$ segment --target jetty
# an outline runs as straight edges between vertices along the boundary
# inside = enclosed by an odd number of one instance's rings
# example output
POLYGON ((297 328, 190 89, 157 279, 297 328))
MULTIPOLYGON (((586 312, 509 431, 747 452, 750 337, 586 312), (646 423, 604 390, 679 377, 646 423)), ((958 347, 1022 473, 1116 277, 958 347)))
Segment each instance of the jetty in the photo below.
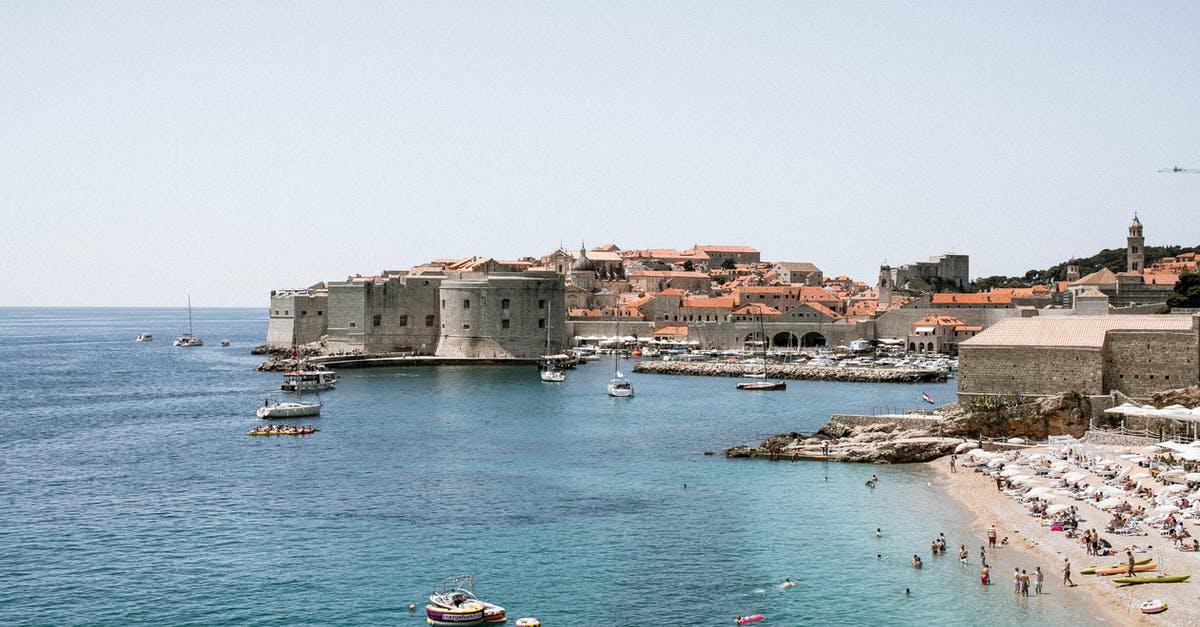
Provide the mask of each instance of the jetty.
MULTIPOLYGON (((912 383, 947 381, 948 371, 938 370, 883 368, 813 366, 798 364, 778 364, 768 363, 766 367, 766 377, 772 379, 859 382, 912 383)), ((763 368, 761 364, 717 362, 655 361, 640 361, 632 368, 635 373, 725 377, 744 377, 753 374, 761 375, 763 368)))

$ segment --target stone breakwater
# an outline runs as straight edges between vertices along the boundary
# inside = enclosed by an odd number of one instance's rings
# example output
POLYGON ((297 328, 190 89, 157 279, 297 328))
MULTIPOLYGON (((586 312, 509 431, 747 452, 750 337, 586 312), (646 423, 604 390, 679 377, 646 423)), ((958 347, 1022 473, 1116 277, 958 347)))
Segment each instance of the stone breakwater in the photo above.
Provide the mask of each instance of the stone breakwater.
MULTIPOLYGON (((946 381, 947 375, 946 371, 878 368, 853 368, 812 366, 793 364, 767 364, 767 377, 773 379, 860 382, 912 383, 946 381)), ((712 362, 654 361, 640 361, 633 366, 635 373, 728 377, 741 377, 762 372, 762 365, 712 362)))
POLYGON ((952 453, 965 439, 939 437, 929 428, 928 417, 909 419, 903 416, 881 416, 872 421, 853 421, 863 423, 852 426, 835 418, 815 434, 788 433, 772 436, 759 445, 737 446, 727 449, 724 454, 729 458, 761 458, 774 461, 817 460, 868 463, 913 463, 926 462, 952 453))

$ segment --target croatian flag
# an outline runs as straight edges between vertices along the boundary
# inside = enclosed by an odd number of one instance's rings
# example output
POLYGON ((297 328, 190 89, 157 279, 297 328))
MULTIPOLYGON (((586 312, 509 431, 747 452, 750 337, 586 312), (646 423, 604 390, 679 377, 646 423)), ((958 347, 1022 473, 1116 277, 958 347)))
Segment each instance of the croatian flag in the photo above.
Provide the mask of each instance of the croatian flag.
POLYGON ((934 403, 933 399, 927 394, 928 393, 922 392, 921 396, 924 401, 930 404, 934 404, 934 403))

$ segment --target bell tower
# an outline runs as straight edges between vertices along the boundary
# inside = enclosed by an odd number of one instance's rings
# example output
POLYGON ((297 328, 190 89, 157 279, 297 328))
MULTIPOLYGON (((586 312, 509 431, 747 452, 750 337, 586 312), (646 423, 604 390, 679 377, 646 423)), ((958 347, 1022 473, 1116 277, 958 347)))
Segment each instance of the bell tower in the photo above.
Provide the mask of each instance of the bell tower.
POLYGON ((1134 272, 1141 274, 1145 267, 1144 241, 1142 225, 1136 214, 1129 226, 1127 242, 1127 271, 1134 272))
POLYGON ((1066 269, 1065 280, 1068 282, 1073 282, 1080 279, 1080 269, 1078 260, 1074 258, 1068 262, 1066 269))
POLYGON ((878 286, 878 306, 884 309, 890 308, 892 300, 893 279, 892 270, 887 264, 881 266, 880 270, 878 286))

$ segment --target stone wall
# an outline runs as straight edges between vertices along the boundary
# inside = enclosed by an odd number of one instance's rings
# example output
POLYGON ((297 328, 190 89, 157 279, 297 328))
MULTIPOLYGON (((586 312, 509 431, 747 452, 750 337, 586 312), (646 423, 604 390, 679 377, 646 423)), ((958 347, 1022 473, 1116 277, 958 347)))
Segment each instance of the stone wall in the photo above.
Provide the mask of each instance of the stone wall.
POLYGON ((915 307, 911 308, 893 308, 878 317, 875 322, 875 338, 905 338, 911 333, 913 323, 928 315, 951 316, 963 321, 967 325, 988 327, 1006 318, 1022 316, 1021 311, 1013 308, 1003 309, 979 308, 944 308, 915 307))
POLYGON ((304 344, 317 341, 327 333, 328 317, 328 293, 324 290, 295 290, 293 291, 275 291, 271 292, 267 338, 266 342, 268 346, 279 348, 291 347, 293 343, 304 344))
POLYGON ((439 294, 441 326, 436 355, 440 357, 473 358, 500 358, 535 359, 545 353, 548 333, 550 337, 550 354, 561 352, 566 344, 564 285, 562 278, 552 273, 494 274, 476 278, 448 279, 442 283, 439 294))
POLYGON ((1006 347, 972 346, 960 345, 958 398, 960 402, 968 402, 975 397, 1014 393, 1024 396, 1048 396, 1074 390, 1086 395, 1099 395, 1104 393, 1102 351, 1097 349, 1049 347, 1006 347))
POLYGON ((353 352, 376 353, 409 352, 426 355, 433 354, 438 342, 438 290, 444 277, 437 275, 401 276, 372 279, 356 279, 352 281, 329 283, 329 315, 328 348, 333 353, 353 352))
POLYGON ((1198 383, 1198 361, 1200 353, 1195 332, 1166 332, 1110 331, 1107 336, 1107 346, 1105 364, 1104 391, 1117 390, 1133 398, 1144 399, 1163 389, 1187 387, 1198 383))

